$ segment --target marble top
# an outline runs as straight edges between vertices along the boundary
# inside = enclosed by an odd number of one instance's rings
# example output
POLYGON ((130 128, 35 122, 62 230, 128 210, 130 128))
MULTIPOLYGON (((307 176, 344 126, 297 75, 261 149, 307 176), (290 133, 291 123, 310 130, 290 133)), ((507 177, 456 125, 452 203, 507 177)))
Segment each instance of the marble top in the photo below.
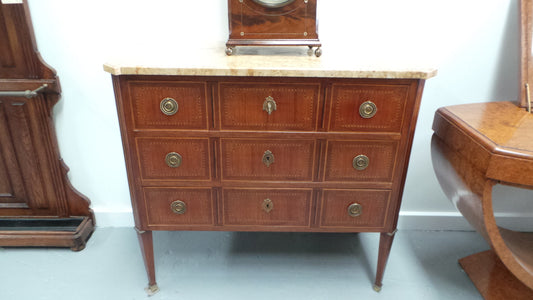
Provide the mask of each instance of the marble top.
POLYGON ((307 54, 307 47, 237 47, 234 55, 227 56, 222 47, 215 49, 195 49, 193 53, 187 53, 163 52, 166 50, 146 51, 139 53, 127 53, 116 58, 110 59, 104 65, 104 70, 114 75, 181 75, 204 76, 269 76, 294 77, 366 78, 419 79, 427 79, 435 76, 437 72, 435 68, 423 65, 415 59, 391 54, 379 57, 367 54, 359 55, 348 51, 344 53, 323 51, 323 55, 319 58, 307 54))

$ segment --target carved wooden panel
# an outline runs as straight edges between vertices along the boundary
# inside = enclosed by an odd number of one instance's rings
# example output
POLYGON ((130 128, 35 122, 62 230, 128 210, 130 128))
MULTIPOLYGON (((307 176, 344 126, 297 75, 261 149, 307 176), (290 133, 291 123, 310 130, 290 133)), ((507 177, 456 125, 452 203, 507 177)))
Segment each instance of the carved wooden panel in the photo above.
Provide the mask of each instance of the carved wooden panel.
POLYGON ((19 38, 14 29, 15 22, 12 18, 16 18, 20 21, 23 21, 24 16, 20 14, 19 9, 13 6, 0 9, 0 78, 24 78, 27 71, 27 64, 24 62, 23 49, 25 45, 21 45, 18 41, 19 38))
POLYGON ((131 104, 135 129, 207 129, 208 125, 207 109, 208 105, 207 88, 205 82, 164 82, 142 81, 134 81, 129 83, 129 93, 131 96, 131 104), (161 102, 166 98, 171 98, 175 100, 177 104, 177 111, 169 116, 161 111, 161 102))
POLYGON ((13 141, 10 130, 6 113, 5 105, 10 105, 5 101, 0 101, 0 207, 27 207, 25 191, 19 166, 13 145, 13 141))
POLYGON ((327 146, 327 152, 325 172, 325 181, 364 181, 391 182, 394 170, 398 145, 398 141, 368 141, 363 140, 359 141, 328 141, 327 146), (368 158, 368 167, 360 170, 353 167, 354 158, 362 154, 368 158))
POLYGON ((51 110, 60 97, 60 86, 54 70, 45 63, 41 58, 36 45, 27 0, 0 4, 0 91, 5 92, 36 90, 35 94, 28 98, 18 93, 5 93, 15 96, 0 96, 0 218, 5 229, 0 237, 0 246, 42 246, 69 247, 74 250, 81 250, 94 229, 94 216, 89 207, 89 200, 75 190, 69 182, 67 176, 68 169, 60 157, 54 130, 51 110))
POLYGON ((138 138, 136 140, 139 156, 138 161, 143 179, 187 180, 210 180, 211 176, 211 162, 208 139, 204 138, 138 138), (179 165, 169 166, 167 163, 167 157, 175 162, 180 159, 179 165), (182 158, 178 159, 174 153, 178 154, 182 158))
POLYGON ((0 4, 0 79, 28 79, 47 78, 56 77, 52 70, 43 64, 34 44, 33 29, 29 15, 26 17, 25 5, 7 4, 0 4))
POLYGON ((386 222, 389 209, 391 191, 387 190, 368 190, 364 189, 358 190, 335 190, 325 189, 323 192, 320 215, 320 227, 366 227, 377 228, 384 227, 386 222), (351 204, 356 204, 360 205, 359 216, 353 216, 349 214, 348 210, 351 204))
MULTIPOLYGON (((11 200, 4 199, 2 207, 7 208, 25 208, 30 207, 34 209, 54 209, 62 204, 52 200, 56 198, 56 190, 57 178, 50 176, 51 168, 49 157, 49 141, 46 134, 47 130, 47 124, 39 123, 46 114, 47 109, 42 98, 38 97, 30 100, 22 98, 7 98, 0 104, 2 108, 0 114, 1 135, 3 163, 6 167, 10 184, 13 194, 8 196, 11 200)), ((0 212, 10 215, 12 212, 0 212)))
POLYGON ((148 225, 214 225, 214 217, 215 213, 210 188, 144 188, 144 197, 148 221, 148 225), (182 201, 184 204, 184 212, 180 213, 173 212, 171 206, 174 201, 182 201))
POLYGON ((8 171, 4 162, 5 161, 7 156, 3 152, 1 148, 0 151, 0 203, 2 203, 4 198, 15 198, 14 193, 10 178, 8 171))
POLYGON ((317 121, 317 110, 320 89, 318 84, 289 83, 285 84, 279 84, 271 83, 267 84, 255 83, 220 83, 219 88, 221 129, 250 130, 275 130, 279 131, 292 130, 310 131, 316 129, 317 121), (264 105, 269 96, 275 103, 275 109, 269 114, 264 105))
POLYGON ((408 99, 409 85, 403 85, 337 84, 333 84, 331 98, 331 120, 329 128, 330 131, 361 131, 384 132, 400 132, 404 119, 404 113, 405 105, 408 99), (361 106, 368 101, 374 103, 377 109, 375 115, 369 118, 365 118, 361 116, 360 111, 361 106))
POLYGON ((312 190, 307 189, 223 189, 223 225, 230 225, 250 226, 258 225, 281 226, 310 226, 311 206, 311 200, 312 190))
POLYGON ((7 30, 6 19, 4 15, 4 11, 0 9, 0 25, 1 23, 0 30, 0 65, 2 69, 9 68, 15 68, 15 58, 11 44, 9 41, 10 37, 7 30))
POLYGON ((226 180, 260 180, 283 181, 287 180, 298 181, 302 181, 311 180, 314 172, 315 140, 271 140, 249 139, 221 139, 222 163, 222 177, 226 180), (264 162, 267 156, 271 156, 270 161, 264 162))

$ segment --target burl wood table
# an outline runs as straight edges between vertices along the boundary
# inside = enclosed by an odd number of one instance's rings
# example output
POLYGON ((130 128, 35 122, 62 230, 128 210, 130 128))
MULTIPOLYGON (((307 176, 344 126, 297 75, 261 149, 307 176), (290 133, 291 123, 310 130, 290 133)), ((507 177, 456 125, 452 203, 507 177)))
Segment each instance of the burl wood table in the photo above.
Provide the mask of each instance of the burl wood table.
POLYGON ((105 69, 112 74, 136 226, 148 274, 150 290, 157 290, 155 275, 152 230, 268 231, 313 232, 377 232, 381 234, 375 289, 379 290, 395 232, 416 121, 425 79, 435 76, 435 69, 400 66, 368 65, 368 60, 358 60, 367 66, 357 66, 355 61, 336 56, 310 57, 306 55, 260 55, 226 56, 222 50, 215 49, 211 52, 192 56, 144 57, 105 64, 105 69))
POLYGON ((494 217, 492 191, 494 185, 503 184, 529 189, 533 189, 533 115, 511 102, 494 102, 444 107, 436 112, 433 128, 432 152, 434 168, 440 183, 447 196, 470 223, 485 239, 492 249, 459 260, 461 264, 485 299, 533 299, 533 233, 512 231, 498 226, 494 217))

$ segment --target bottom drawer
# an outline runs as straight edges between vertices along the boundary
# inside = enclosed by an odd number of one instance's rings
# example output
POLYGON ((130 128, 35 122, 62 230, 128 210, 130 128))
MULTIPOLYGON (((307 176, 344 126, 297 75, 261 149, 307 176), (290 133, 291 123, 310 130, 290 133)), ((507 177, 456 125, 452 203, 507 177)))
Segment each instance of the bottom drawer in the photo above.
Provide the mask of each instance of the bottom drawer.
POLYGON ((389 209, 391 192, 387 190, 332 190, 324 189, 322 197, 320 220, 319 227, 348 227, 377 228, 384 227, 387 215, 389 209))
POLYGON ((310 227, 312 189, 236 189, 223 189, 223 225, 251 226, 301 226, 310 227))
POLYGON ((149 225, 214 225, 214 214, 211 188, 144 188, 144 197, 149 225))

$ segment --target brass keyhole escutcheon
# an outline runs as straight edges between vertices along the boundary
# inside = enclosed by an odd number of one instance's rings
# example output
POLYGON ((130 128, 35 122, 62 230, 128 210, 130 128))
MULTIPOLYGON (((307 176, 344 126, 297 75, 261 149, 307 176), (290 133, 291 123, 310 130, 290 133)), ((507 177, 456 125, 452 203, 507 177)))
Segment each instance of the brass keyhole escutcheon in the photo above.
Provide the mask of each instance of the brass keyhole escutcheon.
POLYGON ((166 165, 172 168, 176 168, 180 166, 182 162, 182 157, 179 153, 173 152, 171 152, 167 154, 165 158, 166 165))
POLYGON ((272 164, 274 163, 275 159, 273 154, 270 150, 266 150, 263 155, 262 160, 263 163, 268 167, 272 164))
POLYGON ((366 169, 369 165, 369 158, 365 155, 359 155, 353 158, 352 164, 353 168, 357 170, 362 170, 366 169))
POLYGON ((357 217, 361 215, 362 213, 362 207, 360 204, 356 203, 352 203, 348 208, 348 214, 352 217, 357 217))
POLYGON ((272 113, 272 112, 277 110, 277 105, 273 98, 274 97, 268 96, 265 100, 263 104, 263 110, 266 111, 270 116, 272 113))
POLYGON ((377 112, 377 107, 374 103, 370 101, 366 101, 360 105, 359 112, 360 116, 364 118, 372 118, 377 112))
POLYGON ((262 204, 262 208, 265 212, 270 213, 270 211, 272 211, 274 207, 272 200, 267 198, 266 200, 265 198, 262 204))
POLYGON ((160 106, 160 110, 166 115, 170 116, 176 114, 178 110, 178 105, 177 101, 172 98, 165 98, 161 101, 160 106))
POLYGON ((178 214, 182 214, 186 213, 187 209, 187 207, 186 203, 180 200, 176 200, 171 203, 171 209, 173 213, 178 214))

